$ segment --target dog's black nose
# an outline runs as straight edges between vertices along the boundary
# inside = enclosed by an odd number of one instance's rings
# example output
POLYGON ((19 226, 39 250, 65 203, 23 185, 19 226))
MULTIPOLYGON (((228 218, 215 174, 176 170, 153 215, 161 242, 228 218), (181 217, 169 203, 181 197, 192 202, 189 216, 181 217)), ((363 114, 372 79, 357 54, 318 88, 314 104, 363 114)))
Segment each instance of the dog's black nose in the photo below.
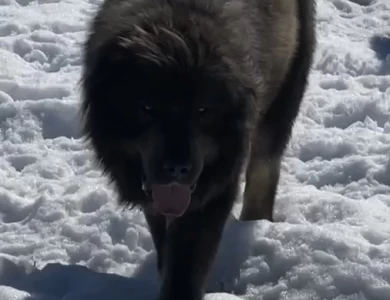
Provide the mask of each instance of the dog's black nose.
POLYGON ((176 179, 179 179, 188 175, 190 172, 192 168, 191 164, 189 163, 180 163, 168 162, 166 161, 163 166, 165 172, 170 176, 171 176, 176 179))

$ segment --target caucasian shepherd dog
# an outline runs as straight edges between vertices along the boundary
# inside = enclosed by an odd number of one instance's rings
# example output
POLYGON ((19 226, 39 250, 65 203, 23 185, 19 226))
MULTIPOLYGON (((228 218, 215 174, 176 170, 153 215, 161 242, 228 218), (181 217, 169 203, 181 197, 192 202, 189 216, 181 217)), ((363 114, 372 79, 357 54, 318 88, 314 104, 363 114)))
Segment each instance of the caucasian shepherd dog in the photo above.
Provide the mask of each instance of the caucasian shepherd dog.
POLYGON ((158 257, 158 269, 162 282, 158 300, 198 300, 202 298, 206 279, 215 257, 225 223, 238 192, 241 172, 246 172, 246 184, 240 220, 266 219, 272 221, 272 214, 279 177, 281 159, 288 141, 304 95, 315 48, 315 0, 105 0, 91 24, 90 33, 85 45, 82 82, 83 92, 82 111, 85 123, 84 130, 104 173, 114 182, 120 197, 119 202, 142 208, 149 226, 158 257))

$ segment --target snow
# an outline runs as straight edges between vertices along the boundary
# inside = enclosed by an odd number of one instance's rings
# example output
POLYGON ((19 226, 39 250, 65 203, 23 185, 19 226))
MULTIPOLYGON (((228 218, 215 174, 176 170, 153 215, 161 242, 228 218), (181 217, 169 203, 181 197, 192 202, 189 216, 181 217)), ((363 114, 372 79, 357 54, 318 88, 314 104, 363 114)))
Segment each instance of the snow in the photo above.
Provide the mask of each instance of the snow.
MULTIPOLYGON (((275 224, 264 221, 240 222, 235 218, 240 210, 240 199, 227 225, 215 265, 209 279, 207 300, 231 300, 238 299, 289 300, 323 299, 346 300, 388 300, 390 293, 390 12, 390 2, 386 0, 318 0, 318 32, 319 44, 310 78, 310 84, 285 157, 275 211, 275 224)), ((79 99, 80 95, 81 45, 85 37, 87 23, 93 16, 102 0, 0 0, 0 281, 0 300, 153 299, 158 289, 153 245, 142 214, 136 210, 129 211, 115 205, 115 192, 94 164, 91 151, 80 140, 79 99)))

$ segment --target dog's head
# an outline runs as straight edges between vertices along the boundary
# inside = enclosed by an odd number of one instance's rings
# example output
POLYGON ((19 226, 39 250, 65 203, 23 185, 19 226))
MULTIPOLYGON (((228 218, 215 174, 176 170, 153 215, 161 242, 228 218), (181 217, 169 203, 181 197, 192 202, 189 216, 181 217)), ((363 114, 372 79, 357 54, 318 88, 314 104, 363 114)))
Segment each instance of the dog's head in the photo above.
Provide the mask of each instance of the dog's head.
MULTIPOLYGON (((181 216, 189 206, 199 204, 215 186, 221 186, 221 181, 227 184, 233 169, 238 166, 245 141, 244 130, 248 109, 248 98, 250 94, 240 79, 234 76, 231 67, 231 61, 215 42, 218 37, 216 33, 195 26, 186 28, 184 33, 167 25, 144 24, 118 33, 114 38, 103 45, 94 59, 93 67, 87 68, 84 85, 86 93, 84 107, 87 117, 87 132, 94 144, 100 158, 108 171, 121 169, 121 166, 112 166, 130 161, 134 172, 132 182, 123 183, 129 185, 136 184, 145 194, 150 196, 159 212, 168 215, 181 216)), ((127 170, 127 174, 133 171, 127 170)))

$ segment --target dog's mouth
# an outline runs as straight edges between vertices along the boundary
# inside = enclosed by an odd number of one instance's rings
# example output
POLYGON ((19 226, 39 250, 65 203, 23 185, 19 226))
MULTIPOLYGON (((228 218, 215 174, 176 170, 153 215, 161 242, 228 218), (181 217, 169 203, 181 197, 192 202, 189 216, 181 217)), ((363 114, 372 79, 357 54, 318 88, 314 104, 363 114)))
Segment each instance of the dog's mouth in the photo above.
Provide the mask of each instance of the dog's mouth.
POLYGON ((196 184, 191 185, 189 184, 182 184, 175 182, 170 183, 166 184, 147 184, 145 177, 143 177, 142 183, 142 187, 146 195, 150 196, 152 200, 154 209, 161 214, 169 218, 174 218, 182 216, 186 211, 190 204, 192 195, 196 188, 196 184))
MULTIPOLYGON (((151 195, 152 189, 151 191, 151 187, 147 184, 145 177, 143 177, 142 180, 142 189, 147 195, 151 195)), ((196 190, 197 186, 196 182, 195 184, 190 185, 190 190, 192 194, 195 190, 196 190)), ((173 182, 168 184, 174 185, 173 184, 181 185, 181 184, 176 182, 173 182)))

